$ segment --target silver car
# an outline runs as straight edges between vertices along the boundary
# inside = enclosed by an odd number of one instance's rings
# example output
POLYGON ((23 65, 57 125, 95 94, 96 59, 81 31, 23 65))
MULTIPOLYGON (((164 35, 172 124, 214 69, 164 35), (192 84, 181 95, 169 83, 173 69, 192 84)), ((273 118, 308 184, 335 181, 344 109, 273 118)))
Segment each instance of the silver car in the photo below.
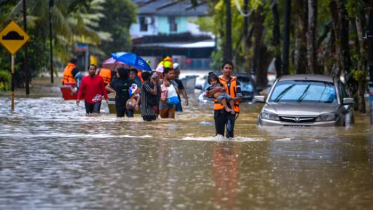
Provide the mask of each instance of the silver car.
POLYGON ((282 126, 344 126, 346 122, 353 123, 354 121, 352 106, 354 101, 353 98, 348 97, 344 86, 338 78, 329 76, 319 75, 288 75, 280 77, 276 80, 266 100, 264 96, 255 96, 253 101, 265 103, 265 104, 258 118, 257 124, 265 126, 269 125, 282 126))

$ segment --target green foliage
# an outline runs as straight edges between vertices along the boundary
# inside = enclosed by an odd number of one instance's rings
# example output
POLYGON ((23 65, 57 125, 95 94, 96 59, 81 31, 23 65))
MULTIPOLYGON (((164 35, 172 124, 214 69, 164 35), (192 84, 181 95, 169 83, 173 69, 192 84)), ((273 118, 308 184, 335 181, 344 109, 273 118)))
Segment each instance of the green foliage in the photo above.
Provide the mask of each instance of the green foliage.
POLYGON ((129 33, 129 29, 132 23, 136 22, 136 18, 137 10, 136 5, 129 0, 107 0, 103 5, 103 9, 102 13, 106 16, 100 20, 97 29, 110 33, 112 35, 112 39, 103 41, 98 47, 105 53, 101 56, 102 60, 110 57, 111 53, 121 51, 130 51, 132 47, 132 41, 129 33))
POLYGON ((357 81, 365 81, 368 75, 368 73, 366 71, 356 70, 353 69, 351 72, 351 75, 352 73, 354 79, 357 81))
POLYGON ((10 90, 11 84, 11 73, 7 71, 3 70, 0 70, 0 91, 6 91, 10 90))

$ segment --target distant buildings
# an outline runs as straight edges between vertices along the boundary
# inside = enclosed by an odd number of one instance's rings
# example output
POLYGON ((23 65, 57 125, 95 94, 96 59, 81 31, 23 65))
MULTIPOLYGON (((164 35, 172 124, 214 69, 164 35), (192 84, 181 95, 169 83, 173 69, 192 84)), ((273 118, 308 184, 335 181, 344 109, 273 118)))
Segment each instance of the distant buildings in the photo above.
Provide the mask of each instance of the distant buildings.
POLYGON ((130 33, 134 43, 133 51, 138 54, 151 60, 153 69, 163 54, 172 55, 175 62, 180 62, 181 68, 188 69, 208 69, 209 67, 211 53, 215 48, 215 43, 211 33, 200 31, 198 25, 192 22, 199 17, 205 16, 209 5, 205 2, 201 2, 195 7, 193 7, 190 0, 134 0, 138 7, 137 23, 133 24, 130 29, 130 33))

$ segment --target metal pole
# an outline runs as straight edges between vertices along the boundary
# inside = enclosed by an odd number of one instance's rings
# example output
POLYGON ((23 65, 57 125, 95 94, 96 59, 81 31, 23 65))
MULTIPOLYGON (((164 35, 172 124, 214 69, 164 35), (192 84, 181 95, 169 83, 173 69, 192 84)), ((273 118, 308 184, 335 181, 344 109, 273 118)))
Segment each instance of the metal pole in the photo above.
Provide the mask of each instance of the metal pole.
POLYGON ((14 55, 11 55, 11 78, 12 76, 11 81, 11 111, 14 112, 14 55))
MULTIPOLYGON (((24 60, 24 69, 25 79, 26 91, 26 95, 28 95, 30 94, 29 83, 28 63, 28 58, 27 43, 25 43, 24 48, 25 53, 24 60)), ((23 16, 24 30, 27 34, 27 27, 26 10, 26 0, 23 0, 23 16)))
POLYGON ((53 69, 53 54, 52 37, 52 28, 51 11, 51 6, 52 8, 54 4, 53 0, 50 0, 49 3, 49 26, 50 32, 49 30, 50 40, 50 69, 51 83, 54 83, 53 72, 54 72, 53 69))

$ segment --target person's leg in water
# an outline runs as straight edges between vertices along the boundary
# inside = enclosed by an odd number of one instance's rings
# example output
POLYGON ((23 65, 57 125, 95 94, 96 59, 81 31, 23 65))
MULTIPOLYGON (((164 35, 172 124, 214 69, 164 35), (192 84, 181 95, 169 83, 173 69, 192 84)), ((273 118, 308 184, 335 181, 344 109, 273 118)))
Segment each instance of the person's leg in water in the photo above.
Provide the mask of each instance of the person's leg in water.
POLYGON ((99 114, 100 112, 101 102, 97 102, 93 104, 93 113, 95 113, 99 114))
POLYGON ((89 103, 85 101, 85 104, 86 114, 90 114, 93 113, 94 104, 89 103))
POLYGON ((234 136, 234 127, 236 115, 234 114, 227 113, 226 115, 227 119, 226 128, 226 137, 229 138, 233 138, 234 136))
POLYGON ((134 110, 127 109, 126 112, 126 116, 129 117, 134 117, 134 110))
POLYGON ((125 106, 120 100, 116 100, 115 103, 115 105, 117 117, 124 117, 126 109, 125 110, 125 106))
POLYGON ((168 118, 175 118, 175 106, 171 106, 168 110, 168 118))
POLYGON ((214 110, 214 118, 216 135, 220 135, 224 136, 225 128, 226 122, 227 124, 227 120, 226 115, 229 114, 223 111, 225 110, 214 110))

